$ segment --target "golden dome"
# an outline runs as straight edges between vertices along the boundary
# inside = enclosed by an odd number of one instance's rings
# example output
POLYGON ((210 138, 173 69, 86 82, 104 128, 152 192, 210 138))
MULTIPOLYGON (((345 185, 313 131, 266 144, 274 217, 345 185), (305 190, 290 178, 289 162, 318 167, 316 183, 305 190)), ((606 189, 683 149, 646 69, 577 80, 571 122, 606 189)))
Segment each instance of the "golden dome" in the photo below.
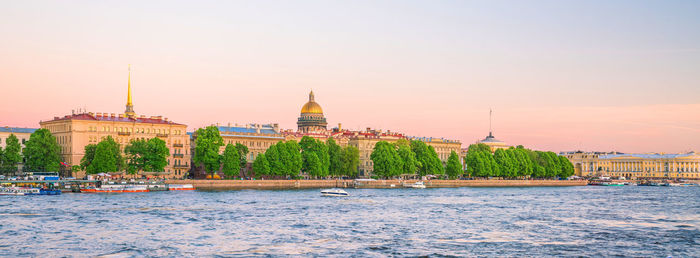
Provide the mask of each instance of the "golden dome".
POLYGON ((312 90, 309 95, 309 101, 305 104, 303 106, 301 110, 301 114, 308 113, 320 114, 324 113, 320 105, 314 101, 314 95, 312 90))

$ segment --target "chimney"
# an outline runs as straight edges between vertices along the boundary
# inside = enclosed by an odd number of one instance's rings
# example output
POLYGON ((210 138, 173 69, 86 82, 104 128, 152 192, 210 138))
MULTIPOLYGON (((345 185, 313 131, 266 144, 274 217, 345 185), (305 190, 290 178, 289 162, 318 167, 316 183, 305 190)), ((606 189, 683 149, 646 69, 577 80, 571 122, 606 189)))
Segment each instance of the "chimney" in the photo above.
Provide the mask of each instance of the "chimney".
POLYGON ((273 130, 277 133, 281 132, 280 131, 279 125, 278 123, 274 123, 273 126, 273 130))
POLYGON ((342 123, 338 123, 338 130, 341 131, 342 131, 342 123))

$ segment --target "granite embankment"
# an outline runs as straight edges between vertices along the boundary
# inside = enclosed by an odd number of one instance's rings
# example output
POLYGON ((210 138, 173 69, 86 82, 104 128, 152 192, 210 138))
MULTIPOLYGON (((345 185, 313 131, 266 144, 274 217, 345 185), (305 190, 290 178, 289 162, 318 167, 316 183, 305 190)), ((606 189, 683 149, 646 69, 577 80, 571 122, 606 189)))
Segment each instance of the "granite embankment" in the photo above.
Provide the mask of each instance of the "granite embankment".
MULTIPOLYGON (((327 188, 337 187, 346 188, 400 188, 407 184, 411 184, 419 180, 386 180, 366 181, 344 180, 169 180, 165 183, 172 184, 191 184, 198 189, 207 190, 224 190, 247 189, 294 189, 327 188)), ((584 180, 429 180, 424 182, 427 188, 454 187, 534 187, 557 186, 582 186, 588 183, 584 180)))

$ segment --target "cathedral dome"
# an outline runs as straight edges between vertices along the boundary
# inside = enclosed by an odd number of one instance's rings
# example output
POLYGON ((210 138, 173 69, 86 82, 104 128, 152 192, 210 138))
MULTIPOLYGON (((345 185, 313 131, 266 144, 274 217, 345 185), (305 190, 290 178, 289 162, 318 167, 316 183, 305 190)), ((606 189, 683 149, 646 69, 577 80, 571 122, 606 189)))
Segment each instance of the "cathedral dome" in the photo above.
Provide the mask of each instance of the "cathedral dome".
POLYGON ((315 102, 313 92, 310 92, 309 97, 309 101, 305 104, 303 106, 301 110, 302 115, 303 114, 323 114, 323 110, 319 104, 315 102))

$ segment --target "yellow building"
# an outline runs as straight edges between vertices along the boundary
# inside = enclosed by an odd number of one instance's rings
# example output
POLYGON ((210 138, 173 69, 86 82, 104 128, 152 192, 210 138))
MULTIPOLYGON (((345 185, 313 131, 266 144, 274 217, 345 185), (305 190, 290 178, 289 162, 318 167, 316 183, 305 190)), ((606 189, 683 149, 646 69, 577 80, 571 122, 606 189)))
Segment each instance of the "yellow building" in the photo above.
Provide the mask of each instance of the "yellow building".
POLYGON ((495 138, 490 131, 488 136, 482 140, 481 140, 476 143, 484 144, 490 147, 491 151, 494 152, 498 149, 507 149, 511 147, 504 142, 495 138))
POLYGON ((603 176, 633 178, 675 178, 700 179, 700 156, 694 152, 675 154, 660 154, 656 153, 644 154, 628 154, 612 152, 611 153, 597 152, 578 152, 565 152, 559 154, 568 158, 574 166, 576 175, 586 177, 596 177, 603 176))
MULTIPOLYGON (((20 143, 22 150, 25 146, 25 142, 29 140, 30 136, 33 132, 38 129, 32 128, 28 128, 10 127, 6 126, 4 127, 0 127, 0 148, 5 149, 7 139, 10 135, 14 134, 20 143)), ((18 165, 18 171, 22 171, 23 165, 22 161, 18 165)))
MULTIPOLYGON (((85 146, 89 144, 96 144, 106 137, 111 136, 123 148, 133 140, 138 139, 148 139, 157 137, 165 141, 170 152, 170 156, 164 173, 158 174, 168 178, 181 178, 185 177, 190 166, 190 157, 189 138, 186 125, 173 122, 161 116, 137 116, 134 111, 131 96, 130 77, 129 79, 127 103, 124 114, 83 112, 75 113, 61 117, 55 117, 51 120, 39 122, 41 127, 49 130, 56 138, 61 149, 62 161, 70 166, 79 165, 84 153, 85 146)), ((84 177, 84 171, 73 171, 73 177, 84 177)))

